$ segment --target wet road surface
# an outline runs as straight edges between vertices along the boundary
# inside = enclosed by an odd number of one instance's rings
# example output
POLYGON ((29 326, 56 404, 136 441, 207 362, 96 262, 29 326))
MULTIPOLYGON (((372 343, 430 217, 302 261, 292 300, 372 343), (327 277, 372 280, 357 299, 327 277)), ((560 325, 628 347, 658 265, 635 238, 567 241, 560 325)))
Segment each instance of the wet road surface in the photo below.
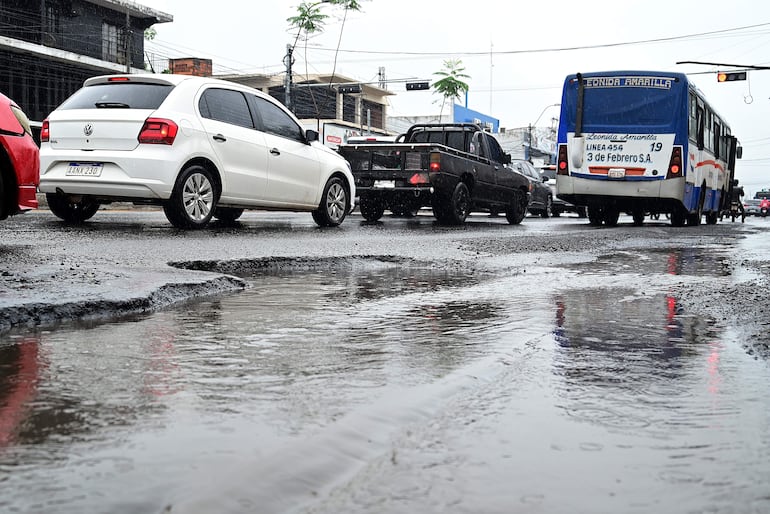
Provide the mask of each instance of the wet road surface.
MULTIPOLYGON (((733 272, 724 246, 655 245, 553 263, 543 254, 493 257, 497 270, 438 266, 428 262, 349 257, 340 265, 302 263, 239 273, 249 286, 241 292, 192 301, 167 310, 103 323, 84 323, 6 333, 0 340, 0 508, 1 512, 440 512, 473 513, 768 512, 770 505, 770 375, 767 362, 747 353, 738 328, 689 312, 678 293, 683 285, 712 282, 717 286, 747 278, 733 272), (516 265, 500 266, 508 258, 516 265)), ((532 225, 531 233, 550 233, 557 220, 532 225)))

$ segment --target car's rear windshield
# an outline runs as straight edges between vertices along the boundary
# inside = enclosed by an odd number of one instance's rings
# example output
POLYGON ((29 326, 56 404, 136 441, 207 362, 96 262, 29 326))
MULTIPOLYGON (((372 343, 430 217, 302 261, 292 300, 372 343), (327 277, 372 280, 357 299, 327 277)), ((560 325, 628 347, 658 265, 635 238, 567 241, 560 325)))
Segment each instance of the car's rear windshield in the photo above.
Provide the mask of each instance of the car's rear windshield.
POLYGON ((157 109, 162 103, 173 88, 173 85, 138 83, 114 82, 115 83, 100 84, 84 87, 75 93, 58 107, 62 110, 67 109, 117 108, 140 109, 157 109))

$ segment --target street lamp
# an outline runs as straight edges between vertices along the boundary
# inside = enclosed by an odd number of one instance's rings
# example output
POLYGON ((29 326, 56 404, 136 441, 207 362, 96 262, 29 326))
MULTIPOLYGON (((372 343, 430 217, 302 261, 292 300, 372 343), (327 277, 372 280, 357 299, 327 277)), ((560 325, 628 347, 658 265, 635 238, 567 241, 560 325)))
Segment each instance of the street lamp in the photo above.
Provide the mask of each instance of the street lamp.
POLYGON ((540 114, 537 118, 534 123, 529 124, 528 129, 528 135, 527 158, 528 161, 532 162, 531 154, 532 142, 532 129, 539 121, 547 110, 552 107, 557 107, 561 105, 560 103, 554 103, 544 107, 540 114))

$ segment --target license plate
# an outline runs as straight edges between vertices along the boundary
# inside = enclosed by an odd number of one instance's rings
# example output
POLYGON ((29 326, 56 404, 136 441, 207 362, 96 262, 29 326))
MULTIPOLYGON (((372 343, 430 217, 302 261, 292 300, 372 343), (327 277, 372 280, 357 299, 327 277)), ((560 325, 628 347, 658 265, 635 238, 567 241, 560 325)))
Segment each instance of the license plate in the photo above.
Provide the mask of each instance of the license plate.
POLYGON ((391 180, 375 180, 373 186, 374 188, 387 189, 391 189, 395 188, 395 181, 391 180))
POLYGON ((625 176, 625 169, 619 168, 610 168, 608 171, 608 177, 611 178, 617 179, 624 178, 625 176))
POLYGON ((71 162, 68 167, 65 174, 67 176, 81 176, 100 177, 103 167, 103 163, 81 163, 71 162))

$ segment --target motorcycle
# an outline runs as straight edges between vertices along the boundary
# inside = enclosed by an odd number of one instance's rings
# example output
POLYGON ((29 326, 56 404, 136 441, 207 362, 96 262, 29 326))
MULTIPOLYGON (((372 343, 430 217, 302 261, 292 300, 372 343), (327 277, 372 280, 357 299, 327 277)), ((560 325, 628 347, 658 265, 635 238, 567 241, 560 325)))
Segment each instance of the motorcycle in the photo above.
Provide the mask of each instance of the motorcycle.
POLYGON ((766 199, 763 198, 760 203, 759 207, 760 211, 760 215, 765 218, 768 214, 768 211, 770 211, 770 200, 766 199))
POLYGON ((739 201, 732 201, 730 205, 729 214, 733 223, 737 217, 741 217, 741 222, 744 223, 746 215, 742 205, 739 201))

